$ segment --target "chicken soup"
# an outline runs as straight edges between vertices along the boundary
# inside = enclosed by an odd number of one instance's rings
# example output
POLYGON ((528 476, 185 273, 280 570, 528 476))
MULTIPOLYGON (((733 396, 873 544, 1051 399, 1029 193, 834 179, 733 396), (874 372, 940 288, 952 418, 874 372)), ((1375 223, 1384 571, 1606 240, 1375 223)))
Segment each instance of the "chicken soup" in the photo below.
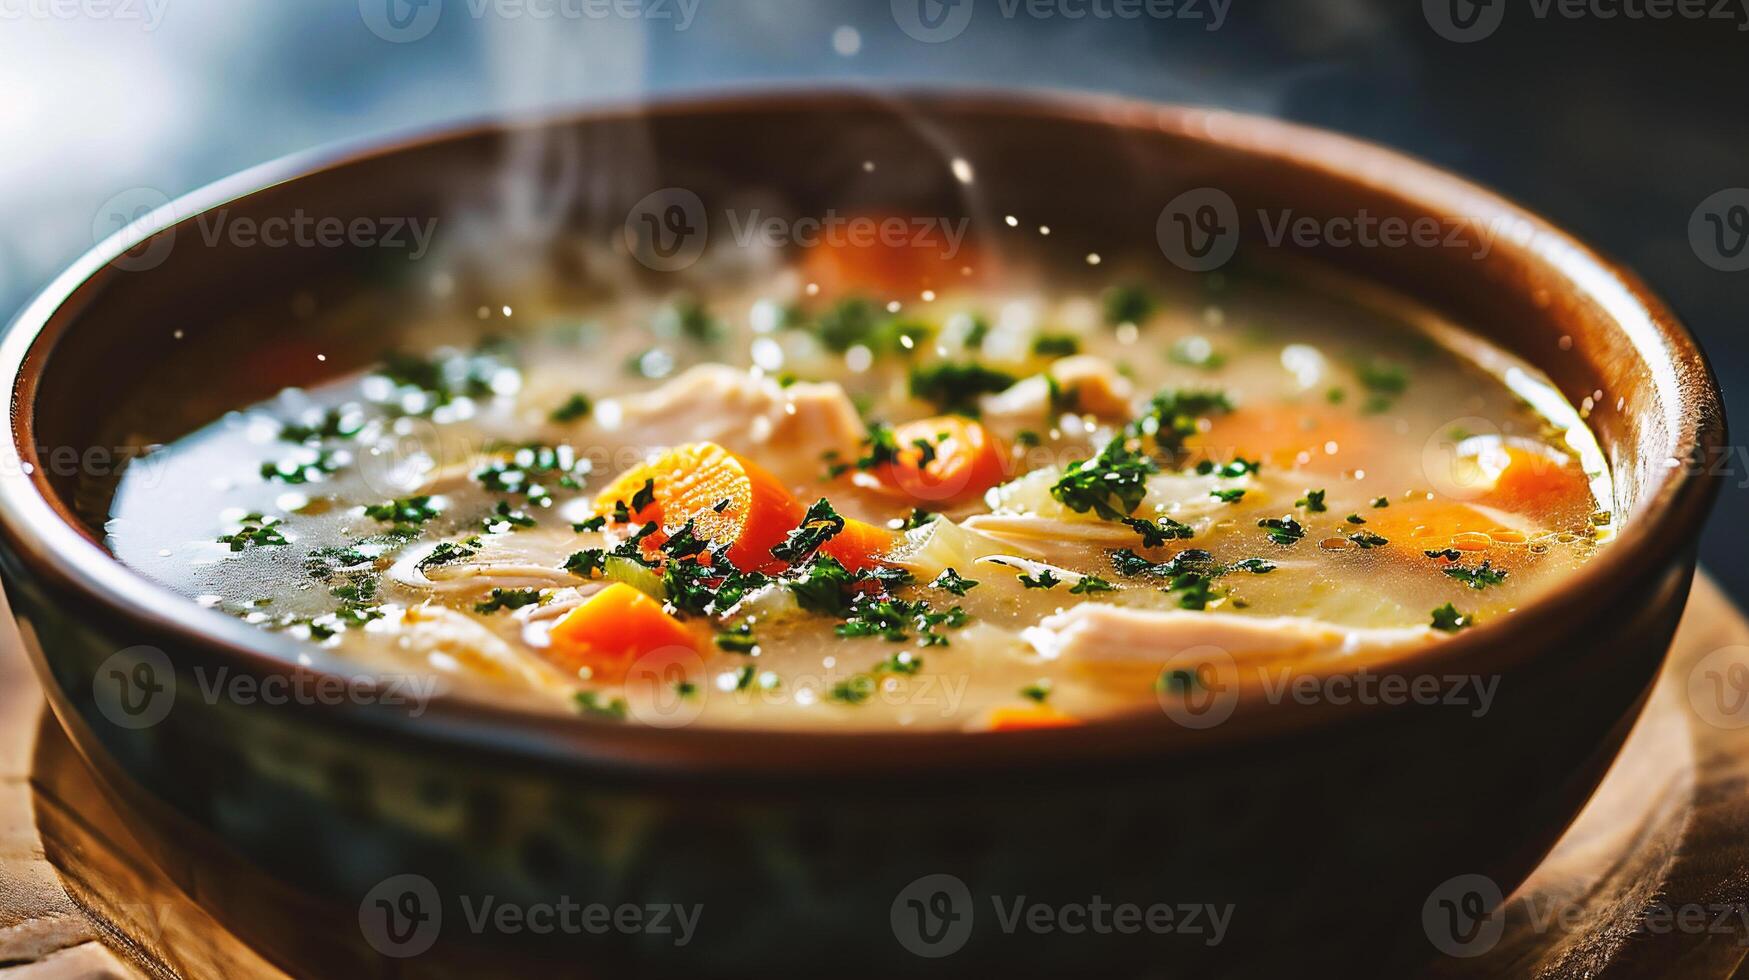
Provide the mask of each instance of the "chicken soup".
POLYGON ((1116 283, 1102 289, 945 290, 906 297, 828 289, 793 271, 749 291, 726 290, 581 310, 485 309, 499 340, 394 352, 368 373, 236 411, 160 450, 122 480, 107 533, 120 559, 202 604, 384 673, 434 675, 462 695, 621 723, 812 728, 1014 729, 1072 725, 1156 705, 1206 682, 1207 657, 1243 670, 1344 671, 1408 656, 1531 602, 1586 562, 1612 534, 1604 463, 1580 416, 1532 369, 1402 305, 1355 301, 1353 291, 1216 279, 1194 285, 1116 283))

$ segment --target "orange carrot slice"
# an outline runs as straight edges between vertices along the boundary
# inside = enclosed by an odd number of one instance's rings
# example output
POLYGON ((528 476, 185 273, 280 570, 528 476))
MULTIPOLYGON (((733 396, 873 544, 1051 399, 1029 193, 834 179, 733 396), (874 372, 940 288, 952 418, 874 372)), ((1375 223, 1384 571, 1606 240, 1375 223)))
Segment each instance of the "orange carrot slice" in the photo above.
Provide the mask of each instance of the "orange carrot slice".
POLYGON ((1498 558, 1506 546, 1526 543, 1529 536, 1526 532, 1506 526, 1499 518, 1468 504, 1439 499, 1422 499, 1392 504, 1389 508, 1370 511, 1364 515, 1368 523, 1356 530, 1387 539, 1389 548, 1396 553, 1419 557, 1425 552, 1452 549, 1462 553, 1498 558))
POLYGON ((943 416, 912 421, 895 427, 893 434, 898 448, 895 460, 876 467, 874 475, 886 489, 917 501, 950 505, 976 498, 1006 479, 1006 447, 979 422, 959 416, 943 416))
POLYGON ((1545 523, 1555 523, 1588 512, 1594 506, 1589 480, 1573 458, 1556 450, 1543 447, 1500 442, 1479 449, 1475 457, 1482 469, 1493 474, 1493 487, 1482 497, 1485 502, 1519 513, 1536 516, 1545 523))
POLYGON ((988 716, 988 728, 992 731, 1011 731, 1069 727, 1081 724, 1078 719, 1045 705, 1022 707, 1004 707, 993 709, 988 716))
POLYGON ((925 289, 939 289, 970 280, 964 270, 978 268, 979 258, 965 241, 950 241, 938 231, 920 236, 920 227, 911 219, 892 215, 859 214, 849 216, 848 230, 859 224, 869 232, 865 235, 827 236, 806 252, 800 269, 807 281, 820 285, 823 295, 869 292, 884 296, 912 296, 925 289))
MULTIPOLYGON (((627 470, 595 498, 597 513, 612 514, 620 501, 625 503, 635 522, 653 521, 668 529, 693 521, 697 535, 718 544, 730 544, 726 557, 740 570, 773 570, 783 565, 769 553, 802 521, 804 510, 778 478, 749 461, 711 442, 680 446, 651 461, 627 470), (647 483, 652 487, 653 500, 642 508, 632 505, 647 483)), ((650 547, 665 540, 660 534, 644 539, 650 547)))
POLYGON ((669 662, 684 662, 697 654, 699 640, 689 628, 665 611, 660 602, 628 584, 614 583, 579 605, 552 628, 549 656, 569 669, 589 668, 593 680, 622 681, 634 663, 658 667, 669 662))
POLYGON ((880 564, 882 559, 897 543, 898 535, 886 529, 854 519, 846 519, 844 529, 825 543, 820 550, 823 554, 830 555, 851 571, 862 571, 880 564))
POLYGON ((1211 418, 1209 429, 1188 438, 1185 444, 1196 456, 1222 463, 1238 457, 1257 460, 1278 468, 1301 466, 1314 469, 1340 469, 1361 445, 1365 434, 1356 418, 1328 406, 1276 403, 1241 406, 1232 412, 1211 418))

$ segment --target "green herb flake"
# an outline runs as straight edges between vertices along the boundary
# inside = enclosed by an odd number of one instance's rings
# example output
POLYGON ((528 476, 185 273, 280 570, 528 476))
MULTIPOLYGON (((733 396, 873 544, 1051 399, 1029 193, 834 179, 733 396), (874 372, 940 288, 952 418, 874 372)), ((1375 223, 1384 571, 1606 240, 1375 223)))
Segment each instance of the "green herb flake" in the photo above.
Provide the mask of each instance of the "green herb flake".
POLYGON ((844 530, 847 521, 836 512, 827 498, 821 498, 808 508, 799 527, 787 533, 785 541, 769 549, 774 558, 792 565, 801 564, 832 538, 844 530))
POLYGON ((477 556, 480 539, 476 537, 460 543, 446 541, 441 542, 417 563, 417 568, 422 572, 432 568, 448 565, 471 559, 477 556))
POLYGON ((1294 545, 1304 538, 1306 529, 1289 514, 1277 519, 1265 519, 1258 522, 1258 526, 1265 530, 1270 540, 1277 545, 1288 546, 1294 545))
POLYGON ((859 705, 865 703, 872 698, 876 691, 876 683, 873 677, 863 674, 857 674, 834 685, 828 693, 828 699, 834 702, 849 705, 859 705))
POLYGON ((922 659, 907 651, 903 651, 895 654, 871 668, 870 673, 878 676, 884 674, 913 675, 919 672, 923 665, 922 659))
POLYGON ((745 623, 720 632, 715 635, 715 644, 718 648, 728 652, 753 655, 760 649, 750 624, 745 623))
POLYGON ((1326 503, 1326 491, 1322 489, 1314 490, 1308 489, 1303 497, 1297 500, 1295 506, 1304 509, 1309 513, 1322 513, 1328 510, 1326 503))
POLYGON ((920 508, 913 508, 908 517, 896 522, 895 530, 906 531, 918 529, 932 523, 937 515, 920 508))
POLYGON ((1069 334, 1042 334, 1034 338, 1032 345, 1032 354, 1042 357, 1065 357, 1077 354, 1082 350, 1079 338, 1069 334))
POLYGON ((275 547, 290 544, 279 527, 284 523, 281 519, 252 512, 240 519, 238 529, 232 533, 218 537, 216 542, 228 545, 231 552, 240 552, 252 547, 275 547))
POLYGON ((1085 575, 1070 588, 1071 594, 1084 595, 1116 591, 1116 586, 1104 579, 1094 575, 1085 575))
POLYGON ((625 721, 629 710, 626 701, 622 698, 614 698, 606 701, 599 692, 591 690, 578 691, 574 696, 574 702, 581 714, 602 720, 617 721, 625 721))
POLYGON ((593 411, 593 401, 586 395, 580 392, 573 394, 564 402, 550 413, 549 418, 552 422, 563 424, 578 421, 588 416, 593 411))
POLYGON ((604 571, 607 552, 603 549, 597 548, 577 552, 569 556, 561 567, 566 571, 583 578, 590 578, 596 573, 604 571))
POLYGON ((912 369, 909 376, 909 390, 912 396, 931 403, 944 412, 976 416, 978 412, 978 399, 983 395, 1002 391, 1013 385, 1017 379, 1013 375, 974 363, 942 362, 912 369))
POLYGON ((930 583, 931 587, 959 596, 964 596, 972 589, 979 585, 979 581, 963 578, 954 568, 948 567, 930 583))
POLYGON ((1095 458, 1071 463, 1050 490, 1052 497, 1071 510, 1080 513, 1093 512, 1105 520, 1120 521, 1133 514, 1147 494, 1147 478, 1160 470, 1158 465, 1146 454, 1130 449, 1125 438, 1112 439, 1095 458))
POLYGON ((1443 573, 1477 591, 1503 584, 1508 576, 1508 572, 1494 567, 1489 560, 1484 559, 1475 569, 1459 565, 1442 568, 1443 573))
POLYGON ((1140 285, 1127 285, 1111 288, 1103 296, 1104 321, 1113 326, 1128 324, 1140 326, 1152 316, 1157 304, 1150 291, 1140 285))
POLYGON ((500 500, 494 510, 481 522, 485 531, 494 535, 511 531, 532 528, 537 525, 537 521, 523 511, 512 508, 509 502, 500 500))
POLYGON ((427 495, 419 495, 364 507, 364 516, 382 523, 392 523, 402 525, 419 526, 441 515, 443 509, 433 506, 433 497, 427 495))
POLYGON ((328 440, 350 439, 358 435, 366 425, 363 414, 356 409, 343 407, 328 410, 316 418, 298 422, 285 423, 281 425, 278 436, 281 441, 300 444, 313 444, 328 440))
POLYGON ((1402 366, 1381 360, 1373 360, 1364 363, 1357 368, 1359 380, 1369 393, 1369 398, 1362 410, 1368 413, 1376 414, 1389 410, 1396 399, 1406 391, 1408 384, 1408 374, 1402 366))
POLYGON ((335 453, 325 449, 317 452, 312 459, 271 461, 263 462, 258 470, 264 480, 292 485, 304 485, 321 482, 341 468, 340 457, 335 453))
POLYGON ((1431 628, 1445 632, 1454 633, 1470 627, 1474 625, 1472 616, 1458 611, 1453 604, 1448 603, 1432 611, 1431 628))
POLYGON ((510 590, 495 587, 487 600, 475 604, 474 611, 482 615, 491 614, 504 610, 514 610, 539 603, 542 599, 541 591, 536 589, 510 590))
POLYGON ((1157 522, 1139 518, 1128 518, 1120 522, 1141 534, 1143 546, 1149 548, 1163 547, 1168 540, 1190 540, 1194 535, 1194 530, 1189 526, 1181 523, 1168 516, 1157 522))
POLYGON ((1199 420, 1233 411, 1233 405, 1224 393, 1216 391, 1187 391, 1165 390, 1156 395, 1145 412, 1127 427, 1127 432, 1132 435, 1153 440, 1162 452, 1172 455, 1183 453, 1185 440, 1198 432, 1199 420))
POLYGON ((828 555, 820 555, 797 574, 785 578, 782 583, 794 596, 799 606, 805 610, 825 615, 840 616, 849 612, 849 595, 855 579, 838 560, 828 555))

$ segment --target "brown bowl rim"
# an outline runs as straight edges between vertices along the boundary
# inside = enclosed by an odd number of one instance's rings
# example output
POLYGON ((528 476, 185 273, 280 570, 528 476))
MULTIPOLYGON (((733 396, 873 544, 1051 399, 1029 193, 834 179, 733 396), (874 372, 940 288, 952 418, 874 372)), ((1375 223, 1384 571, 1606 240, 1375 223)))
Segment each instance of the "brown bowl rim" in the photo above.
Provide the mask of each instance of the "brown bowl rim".
MULTIPOLYGON (((1520 666, 1536 645, 1514 641, 1562 618, 1595 615, 1589 596, 1615 594, 1640 568, 1661 567, 1693 544, 1718 488, 1714 475, 1696 464, 1726 442, 1722 397, 1696 341, 1638 278, 1536 215, 1489 190, 1392 149, 1318 128, 1225 110, 1155 103, 1097 94, 941 90, 776 90, 649 100, 510 119, 423 128, 399 137, 368 139, 285 157, 246 170, 197 190, 96 245, 47 285, 0 336, 0 384, 9 392, 13 439, 0 443, 0 533, 35 573, 126 622, 138 622, 193 649, 206 648, 260 676, 310 674, 357 678, 339 658, 208 611, 119 563, 50 490, 34 445, 33 394, 52 344, 76 324, 79 295, 117 272, 110 263, 150 236, 209 210, 274 186, 378 157, 415 152, 433 144, 510 131, 634 118, 775 109, 825 111, 851 104, 914 105, 924 111, 1039 117, 1157 131, 1223 146, 1288 169, 1320 171, 1376 193, 1393 194, 1427 213, 1523 223, 1540 243, 1537 260, 1608 310, 1655 373, 1674 447, 1670 463, 1611 546, 1552 593, 1500 620, 1484 623, 1376 672, 1412 675, 1501 672, 1520 666)), ((1069 728, 1010 732, 654 728, 524 712, 445 694, 433 698, 418 719, 384 706, 354 704, 324 715, 347 724, 404 730, 413 737, 630 776, 744 780, 757 777, 953 778, 1054 765, 1074 769, 1146 755, 1173 755, 1416 707, 1353 704, 1288 714, 1278 702, 1211 729, 1189 730, 1150 706, 1069 728)))

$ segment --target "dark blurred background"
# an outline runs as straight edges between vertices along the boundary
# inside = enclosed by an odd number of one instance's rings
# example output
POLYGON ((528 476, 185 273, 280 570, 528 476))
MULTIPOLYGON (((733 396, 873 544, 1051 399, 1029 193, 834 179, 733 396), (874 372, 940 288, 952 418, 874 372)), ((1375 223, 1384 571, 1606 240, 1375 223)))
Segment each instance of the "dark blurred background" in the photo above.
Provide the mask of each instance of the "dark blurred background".
MULTIPOLYGON (((1689 221, 1703 201, 1725 189, 1749 187, 1749 0, 1588 0, 1580 8, 1530 0, 1252 0, 1018 0, 924 0, 946 25, 924 41, 901 30, 907 0, 0 0, 0 309, 7 316, 57 269, 115 227, 116 203, 175 196, 240 168, 313 145, 465 117, 647 94, 778 83, 935 83, 1069 88, 1230 107, 1322 125, 1403 148, 1507 193, 1634 267, 1677 308, 1709 351, 1736 417, 1749 420, 1749 339, 1740 325, 1749 274, 1712 268, 1690 242, 1689 221), (1663 8, 1670 17, 1630 16, 1663 8)), ((1737 596, 1748 596, 1749 469, 1738 459, 1703 546, 1703 559, 1737 596)))

